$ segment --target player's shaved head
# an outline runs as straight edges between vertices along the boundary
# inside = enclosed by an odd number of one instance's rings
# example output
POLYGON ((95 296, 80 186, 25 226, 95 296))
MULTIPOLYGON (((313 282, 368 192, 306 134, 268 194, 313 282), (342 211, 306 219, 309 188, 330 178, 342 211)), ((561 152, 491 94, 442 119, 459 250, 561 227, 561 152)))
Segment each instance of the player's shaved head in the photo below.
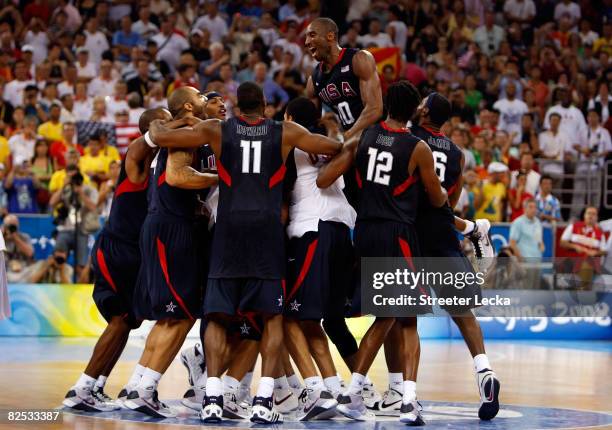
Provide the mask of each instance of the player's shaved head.
POLYGON ((403 80, 390 85, 387 92, 387 105, 389 117, 395 120, 406 123, 412 118, 417 108, 421 102, 421 97, 416 87, 406 80, 403 80))
POLYGON ((197 103, 198 98, 201 96, 200 92, 196 88, 188 86, 184 86, 186 87, 181 87, 173 91, 168 98, 168 106, 169 110, 173 117, 175 117, 181 114, 188 103, 193 105, 197 103))
POLYGON ((139 129, 142 135, 148 131, 151 122, 158 119, 165 121, 172 119, 172 115, 167 109, 163 108, 156 108, 147 110, 140 116, 139 121, 139 129))
POLYGON ((332 19, 324 17, 320 17, 313 20, 310 25, 312 26, 316 26, 317 32, 323 33, 325 36, 329 33, 333 33, 335 40, 338 40, 339 32, 338 26, 332 19))
POLYGON ((240 109, 242 113, 263 113, 263 109, 265 106, 265 100, 262 88, 254 82, 247 81, 240 85, 237 90, 237 105, 240 109))

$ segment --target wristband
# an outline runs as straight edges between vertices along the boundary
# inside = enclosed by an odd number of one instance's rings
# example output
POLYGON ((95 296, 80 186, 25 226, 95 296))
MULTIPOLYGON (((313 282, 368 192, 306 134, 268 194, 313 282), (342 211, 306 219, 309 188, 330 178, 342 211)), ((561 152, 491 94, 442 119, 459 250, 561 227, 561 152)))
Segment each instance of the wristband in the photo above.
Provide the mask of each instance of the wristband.
POLYGON ((157 146, 152 140, 150 137, 150 134, 148 130, 144 135, 144 138, 148 146, 152 148, 157 148, 157 146))

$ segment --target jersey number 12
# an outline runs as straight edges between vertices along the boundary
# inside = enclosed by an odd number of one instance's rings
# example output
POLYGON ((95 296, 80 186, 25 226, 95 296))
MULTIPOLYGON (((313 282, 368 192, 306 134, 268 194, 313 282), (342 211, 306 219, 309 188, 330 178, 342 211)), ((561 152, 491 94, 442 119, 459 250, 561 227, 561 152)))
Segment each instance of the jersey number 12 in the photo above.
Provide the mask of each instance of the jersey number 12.
POLYGON ((242 149, 242 173, 255 173, 259 174, 261 169, 261 141, 253 141, 241 140, 240 145, 242 149), (252 160, 252 172, 251 169, 251 158, 252 160), (251 152, 253 153, 252 158, 251 156, 251 152))
POLYGON ((367 179, 369 181, 383 185, 389 185, 390 180, 390 176, 389 172, 392 170, 393 156, 390 152, 384 151, 378 151, 378 149, 370 147, 368 150, 368 156, 367 179))

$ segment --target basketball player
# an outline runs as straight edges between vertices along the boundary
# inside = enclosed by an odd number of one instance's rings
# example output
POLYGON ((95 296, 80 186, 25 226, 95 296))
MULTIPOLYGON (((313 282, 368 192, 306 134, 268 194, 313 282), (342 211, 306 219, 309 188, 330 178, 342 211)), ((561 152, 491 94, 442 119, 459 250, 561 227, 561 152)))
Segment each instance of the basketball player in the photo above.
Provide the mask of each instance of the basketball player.
MULTIPOLYGON (((92 251, 92 263, 94 275, 94 283, 93 298, 100 312, 109 324, 97 342, 87 367, 75 385, 70 389, 63 402, 65 406, 91 412, 107 411, 118 408, 103 391, 104 382, 124 349, 130 330, 140 325, 132 310, 132 297, 141 260, 138 244, 140 230, 147 211, 146 191, 149 177, 149 167, 155 154, 142 137, 132 142, 122 164, 110 214, 106 223, 99 235, 92 251)), ((171 120, 171 115, 167 110, 159 108, 145 111, 138 122, 142 135, 148 130, 149 123, 154 119, 171 120)))
POLYGON ((223 387, 219 378, 222 371, 222 358, 227 345, 226 323, 239 312, 250 311, 261 313, 265 318, 260 350, 262 357, 262 377, 251 409, 251 421, 265 424, 282 422, 283 417, 271 407, 275 371, 279 366, 279 350, 283 341, 282 312, 285 297, 284 278, 284 233, 281 221, 282 185, 285 169, 284 162, 292 147, 297 147, 308 152, 333 155, 341 149, 341 144, 326 137, 310 133, 299 125, 289 122, 281 123, 262 118, 265 104, 262 88, 251 82, 244 82, 237 90, 238 105, 243 115, 222 122, 213 118, 203 122, 191 129, 168 130, 160 122, 154 123, 149 133, 152 140, 159 145, 193 147, 209 144, 215 154, 219 176, 219 202, 213 241, 213 250, 204 308, 208 321, 205 337, 208 376, 205 399, 201 417, 204 422, 221 421, 223 408, 223 387))
MULTIPOLYGON (((459 198, 463 184, 462 174, 464 163, 463 153, 450 139, 440 132, 441 126, 450 119, 451 104, 445 97, 437 93, 432 93, 422 101, 417 110, 414 122, 418 125, 411 127, 412 133, 427 143, 431 148, 435 162, 436 170, 443 187, 447 190, 450 206, 434 207, 426 201, 421 201, 417 223, 421 248, 424 257, 445 257, 444 265, 452 265, 451 271, 473 273, 473 268, 463 253, 455 231, 455 222, 452 210, 459 198)), ((449 312, 460 331, 473 358, 480 398, 479 418, 489 420, 495 417, 499 409, 499 398, 500 383, 492 370, 485 352, 483 337, 480 325, 469 307, 443 308, 449 312)), ((468 297, 473 298, 481 294, 477 284, 472 284, 460 289, 436 287, 437 297, 468 297)))
MULTIPOLYGON (((188 332, 201 312, 202 292, 203 248, 208 245, 201 242, 196 226, 196 214, 199 209, 197 191, 217 183, 218 177, 214 174, 198 172, 191 164, 198 165, 197 154, 193 149, 162 149, 157 154, 150 196, 149 209, 142 228, 140 246, 143 262, 135 295, 135 311, 143 319, 156 320, 157 341, 154 346, 140 382, 129 394, 125 403, 128 408, 156 417, 162 418, 175 416, 174 411, 158 399, 156 389, 160 379, 178 352, 188 332)), ((181 87, 173 92, 168 99, 169 110, 176 119, 200 118, 204 116, 205 97, 193 87, 181 87)), ((145 133, 145 139, 150 146, 154 146, 145 133)))
MULTIPOLYGON (((297 148, 293 151, 296 178, 291 192, 287 232, 289 239, 290 258, 294 258, 295 272, 290 281, 286 299, 285 318, 286 344, 305 382, 306 392, 298 409, 298 420, 303 421, 335 416, 336 398, 341 392, 340 381, 330 353, 327 338, 321 327, 321 319, 328 315, 338 315, 338 309, 343 309, 346 302, 354 260, 350 229, 354 227, 356 215, 342 191, 343 183, 341 178, 324 190, 317 187, 317 176, 320 167, 327 161, 327 157, 309 154, 297 148), (318 375, 313 359, 317 362, 322 376, 318 375)), ((312 131, 316 128, 320 114, 313 102, 303 96, 289 102, 285 115, 286 120, 295 122, 312 131)))
MULTIPOLYGON (((431 204, 436 207, 442 206, 447 201, 447 195, 435 173, 433 156, 427 144, 409 133, 405 126, 420 102, 420 96, 415 87, 404 80, 389 86, 387 98, 388 115, 386 120, 370 127, 362 135, 358 148, 347 148, 319 172, 319 182, 323 185, 349 168, 354 158, 362 194, 354 235, 357 257, 397 257, 406 259, 407 267, 414 270, 412 257, 419 257, 419 246, 415 226, 418 209, 421 183, 431 204)), ((365 376, 385 338, 395 322, 395 318, 377 318, 360 343, 350 384, 347 391, 340 397, 337 410, 347 417, 358 420, 369 420, 375 417, 367 411, 362 395, 365 376)), ((401 404, 401 421, 416 425, 423 425, 416 399, 401 404)), ((412 355, 412 351, 404 351, 403 362, 404 386, 417 378, 413 373, 413 361, 418 358, 412 355)), ((401 335, 407 344, 416 335, 416 318, 401 318, 401 335)))

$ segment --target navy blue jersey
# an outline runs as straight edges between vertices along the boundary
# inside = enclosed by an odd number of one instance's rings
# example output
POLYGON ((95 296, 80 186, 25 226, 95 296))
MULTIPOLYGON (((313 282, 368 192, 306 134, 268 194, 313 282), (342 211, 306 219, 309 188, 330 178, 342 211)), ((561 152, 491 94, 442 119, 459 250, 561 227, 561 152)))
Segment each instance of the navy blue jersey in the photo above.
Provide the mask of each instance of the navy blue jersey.
POLYGON ((151 180, 152 182, 149 188, 149 203, 148 214, 163 217, 170 220, 187 221, 191 221, 195 220, 198 206, 198 201, 197 196, 198 190, 189 190, 171 186, 166 181, 166 168, 168 157, 168 148, 160 148, 156 158, 156 162, 151 180))
MULTIPOLYGON (((209 145, 203 145, 197 149, 198 159, 199 164, 196 168, 201 172, 208 170, 216 170, 216 165, 215 156, 212 150, 209 145)), ((210 191, 210 188, 205 188, 207 189, 200 190, 198 194, 201 201, 205 201, 210 191)))
POLYGON ((356 162, 357 181, 361 186, 361 198, 358 213, 358 220, 388 220, 412 224, 416 221, 419 197, 421 188, 418 173, 408 174, 408 167, 413 152, 420 139, 411 134, 407 129, 391 129, 383 121, 367 128, 362 135, 357 151, 356 162))
POLYGON ((137 244, 139 240, 139 236, 142 225, 147 213, 147 189, 149 177, 141 184, 131 182, 127 174, 125 167, 125 163, 122 163, 118 180, 116 185, 110 213, 103 229, 112 235, 125 241, 137 244))
POLYGON ((343 48, 335 65, 326 73, 323 68, 323 64, 319 63, 315 68, 312 75, 312 80, 317 97, 338 115, 343 129, 346 130, 350 129, 359 117, 364 107, 360 93, 359 78, 354 74, 352 62, 354 55, 360 50, 352 48, 343 48))
POLYGON ((285 259, 284 254, 284 230, 281 220, 281 212, 284 176, 286 171, 282 156, 282 123, 263 118, 255 123, 250 123, 238 116, 223 122, 221 156, 216 162, 219 178, 219 200, 212 249, 209 278, 243 278, 280 279, 284 278, 285 259))

